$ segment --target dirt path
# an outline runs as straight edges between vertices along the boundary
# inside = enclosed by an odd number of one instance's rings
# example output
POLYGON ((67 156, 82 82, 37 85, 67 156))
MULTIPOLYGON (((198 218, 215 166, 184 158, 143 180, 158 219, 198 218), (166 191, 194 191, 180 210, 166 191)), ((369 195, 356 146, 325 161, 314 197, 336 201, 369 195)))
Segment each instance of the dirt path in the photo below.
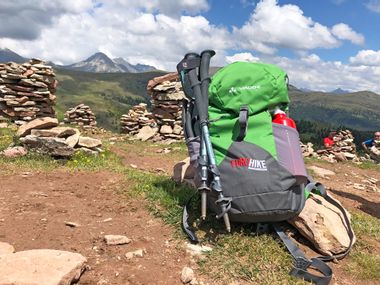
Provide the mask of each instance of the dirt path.
POLYGON ((14 245, 16 251, 44 248, 66 250, 80 253, 88 259, 88 269, 81 278, 79 284, 182 284, 179 278, 182 268, 190 263, 190 259, 182 248, 177 248, 177 244, 172 239, 172 231, 160 221, 150 216, 139 202, 130 199, 126 199, 116 193, 121 182, 121 177, 110 172, 99 172, 91 173, 79 172, 71 173, 60 171, 49 173, 28 172, 14 175, 1 175, 0 196, 0 241, 4 241, 14 245), (133 240, 130 244, 121 246, 107 246, 102 238, 108 234, 124 235, 133 240), (147 252, 143 258, 126 259, 125 253, 143 248, 147 252), (66 220, 80 225, 73 228, 65 225, 66 220))
MULTIPOLYGON (((88 258, 88 269, 81 278, 79 284, 182 284, 179 278, 182 268, 188 265, 195 266, 183 247, 183 242, 179 243, 172 239, 172 230, 160 220, 153 218, 145 209, 141 202, 118 194, 121 189, 127 189, 128 185, 121 176, 110 172, 69 172, 59 169, 52 172, 25 172, 17 174, 7 174, 0 172, 0 240, 14 245, 17 251, 42 248, 66 250, 80 253, 88 258), (124 235, 132 239, 131 244, 120 246, 106 246, 103 236, 108 234, 124 235), (125 254, 142 248, 146 253, 143 258, 126 259, 125 254), (65 226, 66 221, 77 223, 78 227, 65 226)), ((380 179, 380 172, 373 170, 363 170, 347 164, 312 163, 323 168, 335 171, 336 175, 326 178, 317 178, 323 183, 338 197, 349 210, 355 208, 365 212, 380 219, 380 193, 357 190, 347 183, 361 183, 367 176, 380 179)), ((169 175, 174 164, 184 154, 162 154, 160 146, 143 148, 138 151, 128 151, 124 148, 113 147, 113 151, 119 155, 126 166, 134 165, 138 168, 154 172, 161 171, 163 175, 169 175)), ((344 271, 345 260, 337 264, 333 264, 335 276, 338 284, 366 284, 349 280, 344 271)))

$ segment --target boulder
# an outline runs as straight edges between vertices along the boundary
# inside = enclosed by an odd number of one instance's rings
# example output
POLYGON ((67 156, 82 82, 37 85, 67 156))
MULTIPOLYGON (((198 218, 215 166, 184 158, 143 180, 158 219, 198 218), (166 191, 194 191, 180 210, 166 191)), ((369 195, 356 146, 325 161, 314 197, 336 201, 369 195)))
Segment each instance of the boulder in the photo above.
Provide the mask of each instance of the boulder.
MULTIPOLYGON (((313 244, 318 251, 325 255, 335 255, 343 252, 348 248, 350 241, 347 231, 345 220, 341 211, 322 197, 318 195, 310 194, 310 197, 306 200, 305 207, 298 216, 289 220, 292 225, 297 228, 300 233, 313 244)), ((350 217, 349 213, 346 210, 346 214, 350 217)))
POLYGON ((78 281, 85 268, 86 258, 77 253, 56 250, 42 249, 17 252, 12 254, 0 255, 0 284, 27 285, 66 285, 78 281))
POLYGON ((78 142, 78 146, 88 148, 94 148, 102 145, 102 144, 101 140, 88 137, 84 137, 80 136, 78 142))
POLYGON ((136 138, 141 140, 142 141, 146 141, 151 138, 156 134, 157 134, 158 130, 157 128, 153 128, 149 126, 143 126, 145 127, 141 128, 136 136, 136 138))
POLYGON ((37 137, 32 135, 28 135, 20 139, 25 145, 29 149, 31 149, 37 152, 54 156, 61 157, 71 157, 74 153, 74 149, 70 146, 66 144, 64 138, 44 137, 37 137))
POLYGON ((29 134, 30 134, 32 129, 43 129, 50 128, 58 126, 58 120, 55 118, 47 117, 43 117, 45 118, 39 118, 31 121, 19 127, 19 128, 16 134, 19 137, 23 137, 29 134))

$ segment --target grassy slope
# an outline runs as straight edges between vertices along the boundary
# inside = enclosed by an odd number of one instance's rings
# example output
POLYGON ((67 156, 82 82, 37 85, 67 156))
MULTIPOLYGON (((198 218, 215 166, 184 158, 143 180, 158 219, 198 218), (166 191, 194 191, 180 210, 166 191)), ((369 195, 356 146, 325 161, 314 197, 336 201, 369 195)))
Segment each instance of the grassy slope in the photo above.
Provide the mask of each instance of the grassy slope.
POLYGON ((300 120, 300 119, 330 123, 336 125, 344 125, 353 129, 366 130, 376 130, 380 124, 380 95, 370 92, 365 91, 346 94, 337 94, 317 92, 307 92, 309 93, 291 90, 290 92, 291 102, 290 111, 293 118, 300 120))
MULTIPOLYGON (((131 106, 141 102, 149 103, 149 99, 146 93, 147 82, 154 77, 163 75, 163 72, 151 72, 134 74, 126 73, 91 73, 57 69, 56 71, 59 84, 57 95, 57 111, 61 120, 66 110, 80 103, 88 104, 96 114, 99 126, 116 131, 118 128, 120 116, 128 111, 131 106)), ((292 87, 290 91, 291 102, 290 111, 293 118, 299 120, 307 120, 346 126, 353 129, 366 130, 376 130, 380 124, 380 96, 374 93, 365 91, 347 94, 339 94, 316 92, 304 92, 292 87)))
POLYGON ((116 131, 118 129, 119 121, 122 114, 126 114, 130 107, 141 102, 150 102, 146 93, 146 86, 148 81, 154 77, 162 75, 162 72, 150 72, 137 74, 123 73, 90 73, 73 71, 58 69, 56 71, 59 84, 57 92, 57 110, 59 118, 63 119, 64 112, 70 108, 82 103, 89 105, 96 115, 99 126, 116 131))

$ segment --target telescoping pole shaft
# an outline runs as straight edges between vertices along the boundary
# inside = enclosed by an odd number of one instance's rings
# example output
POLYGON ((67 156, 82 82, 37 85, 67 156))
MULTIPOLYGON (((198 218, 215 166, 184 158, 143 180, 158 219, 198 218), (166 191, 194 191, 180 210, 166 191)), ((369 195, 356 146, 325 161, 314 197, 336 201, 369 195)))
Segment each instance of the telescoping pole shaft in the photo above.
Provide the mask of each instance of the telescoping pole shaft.
POLYGON ((204 116, 200 116, 200 121, 202 132, 202 137, 206 147, 209 164, 211 171, 212 169, 213 180, 211 184, 214 191, 218 192, 218 200, 221 201, 220 204, 226 229, 230 233, 231 227, 229 217, 227 211, 227 207, 224 201, 224 196, 222 191, 222 187, 219 174, 216 170, 217 168, 215 159, 215 155, 211 144, 208 127, 208 89, 210 81, 209 74, 209 68, 211 57, 215 55, 215 51, 211 50, 206 50, 201 53, 201 59, 199 71, 200 75, 201 84, 202 114, 204 116))

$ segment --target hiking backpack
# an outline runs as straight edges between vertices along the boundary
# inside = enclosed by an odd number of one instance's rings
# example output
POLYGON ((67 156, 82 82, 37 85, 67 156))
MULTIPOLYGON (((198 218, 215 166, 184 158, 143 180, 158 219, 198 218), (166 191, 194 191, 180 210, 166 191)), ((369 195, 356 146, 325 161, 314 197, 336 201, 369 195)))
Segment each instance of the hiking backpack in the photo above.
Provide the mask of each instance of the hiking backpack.
MULTIPOLYGON (((322 257, 308 260, 283 231, 279 223, 294 217, 302 211, 308 193, 313 191, 323 195, 329 199, 322 185, 311 181, 307 174, 304 163, 297 130, 292 124, 281 124, 273 122, 274 113, 287 111, 289 102, 287 80, 287 74, 277 66, 261 63, 236 62, 228 65, 216 72, 211 80, 209 76, 209 66, 211 57, 216 53, 211 50, 206 50, 199 55, 195 53, 186 54, 184 58, 177 66, 186 99, 183 104, 183 127, 190 158, 190 163, 198 169, 194 180, 201 197, 201 218, 205 218, 208 209, 216 213, 216 218, 223 218, 227 231, 231 231, 231 222, 256 223, 270 223, 295 259, 295 264, 291 274, 318 284, 328 284, 332 274, 331 269, 321 260, 330 260, 337 257, 322 257), (324 276, 312 275, 306 270, 311 266, 320 271, 324 276)), ((199 241, 187 223, 188 209, 184 206, 183 228, 193 242, 199 241)), ((340 258, 346 255, 351 247, 340 258)))

